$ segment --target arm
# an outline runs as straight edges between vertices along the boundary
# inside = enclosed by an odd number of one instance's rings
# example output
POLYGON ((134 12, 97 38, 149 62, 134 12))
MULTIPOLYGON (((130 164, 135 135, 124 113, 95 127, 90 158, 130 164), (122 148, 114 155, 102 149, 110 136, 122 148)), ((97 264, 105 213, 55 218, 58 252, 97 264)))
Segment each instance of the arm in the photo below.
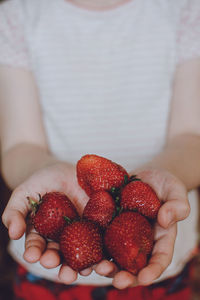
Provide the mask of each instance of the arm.
POLYGON ((55 160, 49 152, 44 129, 42 122, 41 114, 36 86, 31 72, 25 70, 21 70, 9 67, 5 67, 1 66, 0 69, 0 125, 1 147, 2 169, 3 177, 10 188, 13 189, 21 183, 36 170, 55 161, 55 160))
POLYGON ((185 134, 178 135, 169 141, 164 150, 150 162, 147 165, 147 167, 153 167, 165 169, 172 173, 182 181, 188 191, 198 187, 200 183, 200 135, 196 134, 185 133, 185 134))
MULTIPOLYGON (((24 258, 27 262, 32 263, 39 261, 46 268, 54 268, 61 264, 58 243, 48 242, 35 232, 26 223, 26 217, 30 210, 26 197, 29 196, 38 199, 38 193, 42 195, 49 191, 55 190, 66 193, 80 213, 88 198, 77 182, 75 168, 70 163, 57 160, 49 151, 42 120, 37 90, 34 79, 31 72, 22 69, 0 66, 0 130, 1 150, 2 168, 4 179, 13 191, 2 217, 4 225, 8 228, 8 232, 11 239, 19 239, 26 232, 26 238, 24 258)), ((59 276, 60 280, 68 284, 72 283, 77 277, 77 273, 67 266, 61 266, 59 276)), ((81 271, 83 275, 88 275, 92 270, 81 271)))
POLYGON ((153 250, 153 254, 147 266, 139 272, 138 276, 134 276, 126 271, 118 271, 116 267, 105 261, 101 262, 95 269, 100 275, 107 275, 104 270, 109 271, 113 278, 113 284, 116 288, 123 289, 131 286, 142 285, 149 285, 163 273, 170 263, 172 259, 177 230, 177 222, 186 218, 190 212, 190 208, 187 197, 187 191, 200 186, 200 124, 199 120, 200 112, 200 58, 186 62, 178 67, 175 75, 173 92, 167 138, 165 147, 161 152, 149 162, 131 173, 139 175, 138 176, 144 181, 150 184, 164 203, 158 213, 158 220, 155 227, 155 245, 153 250))
POLYGON ((194 59, 179 66, 176 75, 174 83, 174 89, 171 108, 171 114, 169 122, 167 143, 163 151, 148 164, 149 166, 162 168, 166 169, 182 180, 188 190, 198 187, 200 183, 200 107, 200 59, 194 59))

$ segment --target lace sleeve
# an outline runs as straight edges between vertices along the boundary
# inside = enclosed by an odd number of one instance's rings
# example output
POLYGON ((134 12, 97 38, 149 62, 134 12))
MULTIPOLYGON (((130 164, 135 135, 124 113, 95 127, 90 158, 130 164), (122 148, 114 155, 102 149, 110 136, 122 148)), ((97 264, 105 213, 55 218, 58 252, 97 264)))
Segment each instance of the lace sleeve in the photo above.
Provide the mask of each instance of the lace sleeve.
POLYGON ((24 30, 23 29, 25 25, 23 22, 23 16, 21 8, 21 2, 17 0, 9 0, 0 4, 0 65, 7 65, 26 68, 29 68, 29 63, 28 52, 25 40, 24 30))
POLYGON ((186 5, 182 11, 180 21, 180 25, 179 27, 177 40, 178 44, 178 63, 181 63, 187 60, 195 58, 200 57, 200 0, 188 0, 186 5))

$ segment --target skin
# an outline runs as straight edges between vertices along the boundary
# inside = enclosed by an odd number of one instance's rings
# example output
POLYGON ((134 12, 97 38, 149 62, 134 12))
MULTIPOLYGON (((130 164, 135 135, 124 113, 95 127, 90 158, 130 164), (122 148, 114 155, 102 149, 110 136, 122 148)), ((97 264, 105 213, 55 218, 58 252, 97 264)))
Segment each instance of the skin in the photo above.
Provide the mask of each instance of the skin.
POLYGON ((112 9, 123 4, 128 2, 132 0, 100 0, 102 1, 94 0, 65 0, 69 2, 70 2, 75 5, 84 8, 91 10, 103 10, 112 9))
MULTIPOLYGON (((77 184, 75 167, 67 162, 59 161, 50 153, 47 142, 41 114, 37 89, 32 74, 28 71, 10 67, 0 66, 0 131, 2 162, 1 171, 6 182, 13 192, 2 217, 3 222, 8 229, 9 237, 13 239, 18 239, 26 232, 26 241, 24 259, 31 263, 39 261, 46 268, 52 268, 60 265, 60 259, 57 243, 48 243, 29 226, 25 223, 25 219, 30 209, 26 199, 28 195, 38 200, 38 193, 42 194, 51 190, 56 190, 66 193, 81 213, 88 200, 87 194, 77 184)), ((170 263, 173 255, 174 242, 176 238, 177 222, 184 219, 188 216, 190 209, 186 193, 200 184, 200 124, 199 120, 200 110, 200 59, 194 59, 183 64, 178 67, 175 75, 171 111, 168 127, 168 135, 164 149, 147 164, 137 170, 133 170, 133 174, 137 173, 144 181, 152 185, 159 197, 164 203, 159 211, 155 234, 155 244, 152 257, 146 267, 139 272, 137 277, 125 271, 119 271, 114 263, 104 260, 93 267, 94 271, 103 276, 113 277, 113 286, 119 289, 138 285, 149 285, 160 276, 170 263)), ((67 284, 74 282, 78 274, 66 265, 61 265, 59 276, 60 281, 67 284)), ((92 267, 81 272, 84 277, 92 273, 92 267)))

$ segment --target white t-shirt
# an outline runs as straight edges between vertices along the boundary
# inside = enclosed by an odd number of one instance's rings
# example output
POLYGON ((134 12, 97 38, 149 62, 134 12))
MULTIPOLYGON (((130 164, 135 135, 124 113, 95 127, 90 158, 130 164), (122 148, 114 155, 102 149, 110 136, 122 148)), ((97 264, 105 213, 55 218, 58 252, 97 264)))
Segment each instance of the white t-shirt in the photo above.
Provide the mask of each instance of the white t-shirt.
MULTIPOLYGON (((112 9, 104 11, 93 11, 78 7, 64 0, 9 0, 0 5, 0 64, 32 70, 38 87, 45 126, 51 151, 59 158, 75 163, 83 154, 90 153, 101 155, 111 159, 131 171, 145 163, 162 150, 165 142, 174 74, 177 65, 189 59, 200 57, 200 0, 134 0, 112 9)), ((161 279, 175 274, 180 270, 194 248, 197 240, 197 232, 196 228, 198 211, 197 204, 197 195, 195 191, 189 193, 192 210, 190 217, 179 223, 178 233, 173 260, 169 267, 163 274, 161 279)), ((9 250, 12 256, 34 274, 53 280, 57 280, 58 268, 46 270, 39 263, 29 264, 23 260, 24 238, 10 243, 9 250)), ((89 284, 109 284, 112 280, 97 275, 93 272, 88 278, 79 276, 78 283, 89 284)))

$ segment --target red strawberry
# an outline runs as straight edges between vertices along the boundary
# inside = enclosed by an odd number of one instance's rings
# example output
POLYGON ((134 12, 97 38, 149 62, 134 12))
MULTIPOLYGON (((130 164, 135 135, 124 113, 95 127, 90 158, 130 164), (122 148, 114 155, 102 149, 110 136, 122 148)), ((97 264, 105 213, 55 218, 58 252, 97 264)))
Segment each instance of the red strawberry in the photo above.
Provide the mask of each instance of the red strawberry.
POLYGON ((101 260, 103 256, 102 251, 102 238, 99 227, 94 223, 90 221, 84 220, 79 220, 81 221, 76 221, 71 224, 66 226, 63 231, 60 238, 60 248, 66 262, 68 266, 69 266, 76 271, 80 271, 93 265, 97 263, 101 260))
POLYGON ((93 193, 87 204, 84 209, 83 213, 83 217, 96 223, 102 227, 105 228, 110 222, 111 221, 116 208, 115 203, 115 202, 110 194, 106 191, 102 190, 103 191, 98 191, 93 193))
POLYGON ((148 184, 143 182, 139 180, 134 180, 136 181, 132 181, 126 185, 123 189, 121 193, 121 207, 127 210, 132 210, 137 211, 147 217, 154 219, 156 218, 158 211, 161 205, 161 203, 157 196, 155 192, 148 184))
POLYGON ((153 245, 153 230, 150 224, 147 219, 138 213, 129 211, 125 211, 115 218, 112 222, 107 228, 105 232, 104 240, 105 246, 109 254, 120 267, 136 275, 140 269, 146 265, 147 260, 147 256, 151 253, 153 245))
POLYGON ((28 198, 30 203, 31 203, 32 207, 36 208, 36 212, 33 213, 32 220, 35 230, 41 235, 45 237, 53 240, 58 241, 61 232, 66 224, 64 217, 68 217, 72 220, 78 217, 78 214, 73 204, 65 194, 58 192, 48 192, 40 199, 39 203, 33 201, 32 199, 28 198))
POLYGON ((128 174, 124 168, 108 159, 95 155, 88 155, 90 154, 84 156, 78 161, 77 166, 77 175, 78 181, 80 185, 86 192, 91 197, 92 192, 102 190, 109 190, 114 187, 116 188, 121 186, 124 182, 125 178, 129 178, 128 174))

